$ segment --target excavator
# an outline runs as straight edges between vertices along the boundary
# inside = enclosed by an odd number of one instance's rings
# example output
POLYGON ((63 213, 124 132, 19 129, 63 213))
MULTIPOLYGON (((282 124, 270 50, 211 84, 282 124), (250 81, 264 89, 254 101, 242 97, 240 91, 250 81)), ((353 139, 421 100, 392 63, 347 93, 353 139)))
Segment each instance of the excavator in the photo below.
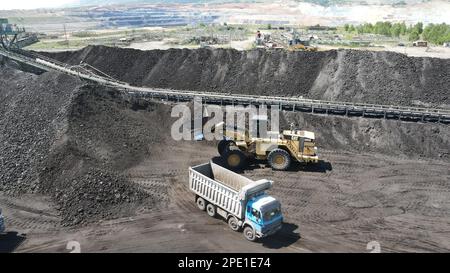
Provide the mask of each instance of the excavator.
MULTIPOLYGON (((294 161, 309 163, 318 163, 319 159, 317 153, 317 148, 315 142, 315 135, 313 132, 295 129, 287 130, 283 130, 281 133, 277 132, 267 132, 266 136, 252 136, 249 131, 237 128, 230 128, 224 125, 224 121, 215 125, 214 131, 222 129, 223 134, 223 138, 218 145, 218 151, 228 168, 234 170, 239 170, 245 168, 252 159, 267 161, 270 166, 273 170, 282 171, 287 170, 294 161)), ((258 124, 262 120, 255 120, 258 124)))

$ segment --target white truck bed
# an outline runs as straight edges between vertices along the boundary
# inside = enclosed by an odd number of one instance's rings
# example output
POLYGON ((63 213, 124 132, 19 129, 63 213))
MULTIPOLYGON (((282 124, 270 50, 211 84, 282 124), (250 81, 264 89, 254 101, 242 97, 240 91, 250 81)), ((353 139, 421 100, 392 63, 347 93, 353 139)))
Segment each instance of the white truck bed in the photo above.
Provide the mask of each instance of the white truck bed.
POLYGON ((189 182, 191 191, 192 191, 203 198, 207 201, 217 206, 240 219, 244 218, 244 213, 243 204, 245 204, 245 200, 252 195, 271 188, 273 182, 265 179, 257 181, 252 180, 218 165, 212 162, 189 168, 189 182))

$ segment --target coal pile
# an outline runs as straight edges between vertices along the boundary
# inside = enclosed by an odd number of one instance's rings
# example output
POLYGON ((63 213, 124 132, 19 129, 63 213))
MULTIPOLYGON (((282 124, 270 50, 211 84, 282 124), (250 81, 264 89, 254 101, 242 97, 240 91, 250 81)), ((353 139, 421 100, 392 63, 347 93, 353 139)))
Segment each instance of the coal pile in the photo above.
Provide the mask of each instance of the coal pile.
POLYGON ((343 151, 361 153, 374 153, 413 159, 421 158, 424 159, 435 159, 450 162, 450 128, 438 124, 428 123, 424 124, 411 122, 400 122, 393 120, 362 118, 349 118, 337 116, 326 116, 286 112, 283 115, 284 128, 288 128, 290 123, 294 123, 295 127, 316 132, 317 143, 321 150, 335 151, 338 152, 343 151))
POLYGON ((82 61, 90 64, 116 78, 137 85, 165 88, 267 95, 292 96, 302 96, 306 98, 392 105, 450 107, 450 99, 448 89, 450 82, 450 60, 446 59, 409 57, 399 53, 389 52, 377 52, 354 50, 335 50, 320 52, 297 52, 254 50, 248 51, 239 51, 231 49, 178 49, 143 51, 131 49, 123 49, 100 46, 90 46, 77 52, 45 53, 50 57, 73 64, 78 64, 82 61))
POLYGON ((0 189, 8 194, 14 194, 39 190, 38 176, 46 159, 49 155, 53 139, 64 130, 66 119, 65 113, 68 109, 71 98, 76 92, 80 82, 73 78, 62 75, 52 74, 45 74, 41 76, 25 73, 5 67, 1 67, 0 90, 0 162, 0 189))
POLYGON ((45 73, 40 76, 26 73, 6 67, 0 67, 2 73, 0 95, 0 174, 0 191, 10 195, 17 195, 25 193, 43 193, 51 196, 59 209, 63 225, 75 225, 132 214, 138 208, 150 208, 162 201, 144 192, 122 175, 122 171, 152 153, 152 145, 162 144, 165 140, 161 131, 166 132, 166 127, 156 124, 170 116, 170 108, 130 98, 118 91, 85 84, 74 78, 56 73, 45 73))

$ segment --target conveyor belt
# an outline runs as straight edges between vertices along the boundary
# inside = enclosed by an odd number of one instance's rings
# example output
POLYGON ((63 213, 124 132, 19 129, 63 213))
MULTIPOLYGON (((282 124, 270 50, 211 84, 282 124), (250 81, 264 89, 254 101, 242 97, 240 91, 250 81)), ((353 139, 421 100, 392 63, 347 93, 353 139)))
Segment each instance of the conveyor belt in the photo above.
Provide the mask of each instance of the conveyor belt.
POLYGON ((337 115, 360 116, 374 118, 397 119, 409 121, 434 122, 445 124, 450 124, 450 109, 395 106, 341 102, 333 101, 315 100, 292 97, 258 96, 254 95, 232 94, 196 91, 174 90, 132 86, 127 83, 115 80, 110 77, 106 77, 89 71, 55 61, 48 58, 36 55, 30 52, 26 54, 20 54, 0 49, 0 54, 18 62, 24 63, 46 71, 54 70, 102 85, 116 88, 145 97, 164 99, 172 101, 189 101, 196 97, 202 97, 203 101, 210 104, 228 105, 232 104, 241 105, 267 105, 271 106, 275 105, 283 110, 308 112, 319 114, 332 114, 337 115))

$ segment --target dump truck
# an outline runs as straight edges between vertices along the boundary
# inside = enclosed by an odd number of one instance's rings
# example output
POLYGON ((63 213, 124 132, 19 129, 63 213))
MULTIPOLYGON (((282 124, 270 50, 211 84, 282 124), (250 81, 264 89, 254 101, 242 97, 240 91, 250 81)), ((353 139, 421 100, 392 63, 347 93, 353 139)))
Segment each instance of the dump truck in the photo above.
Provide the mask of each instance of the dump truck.
POLYGON ((204 164, 189 168, 189 183, 190 189, 195 195, 195 201, 198 208, 203 211, 206 211, 209 216, 214 217, 219 216, 226 220, 231 230, 236 231, 243 230, 244 237, 249 241, 253 241, 274 234, 281 229, 283 219, 280 202, 275 198, 268 195, 265 191, 270 189, 274 182, 266 179, 254 181, 239 174, 225 168, 213 162, 209 162, 204 164))
MULTIPOLYGON (((267 161, 273 170, 283 171, 288 169, 291 165, 293 161, 308 163, 318 163, 319 159, 317 153, 317 148, 315 142, 315 133, 308 131, 295 129, 287 130, 283 130, 281 133, 277 132, 267 132, 265 136, 258 135, 252 136, 248 130, 240 130, 237 128, 226 127, 223 121, 215 125, 214 131, 222 130, 223 134, 223 138, 218 144, 218 151, 228 168, 235 170, 239 170, 245 168, 252 159, 262 160, 267 161)), ((258 127, 265 126, 260 124, 262 121, 267 122, 267 120, 258 116, 253 118, 258 125, 258 127)))

